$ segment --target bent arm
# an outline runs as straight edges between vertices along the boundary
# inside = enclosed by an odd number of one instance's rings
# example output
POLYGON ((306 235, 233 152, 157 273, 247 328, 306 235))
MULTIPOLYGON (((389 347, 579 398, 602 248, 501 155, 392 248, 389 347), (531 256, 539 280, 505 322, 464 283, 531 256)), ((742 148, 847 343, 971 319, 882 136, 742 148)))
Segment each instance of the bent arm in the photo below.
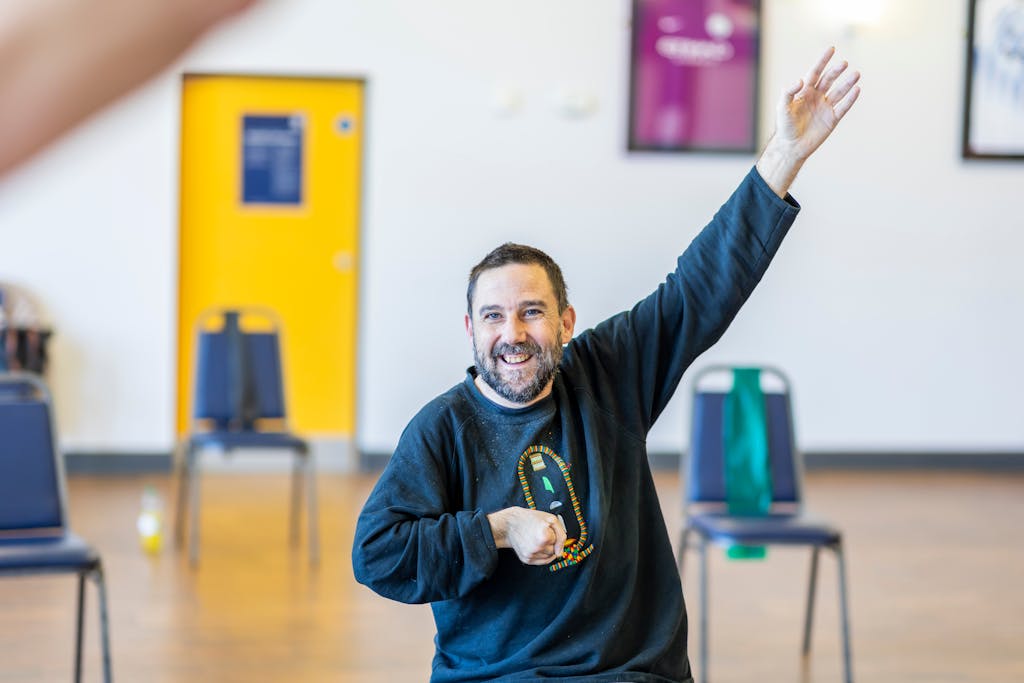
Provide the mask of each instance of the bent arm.
POLYGON ((491 576, 497 564, 497 549, 487 516, 481 510, 460 510, 450 501, 445 447, 433 435, 421 433, 417 430, 419 420, 415 420, 402 436, 398 447, 359 516, 352 555, 355 578, 382 596, 407 603, 433 602, 461 597, 491 576))
POLYGON ((19 0, 15 6, 6 3, 0 25, 0 131, 0 175, 121 94, 137 86, 172 61, 210 27, 252 4, 255 0, 19 0))

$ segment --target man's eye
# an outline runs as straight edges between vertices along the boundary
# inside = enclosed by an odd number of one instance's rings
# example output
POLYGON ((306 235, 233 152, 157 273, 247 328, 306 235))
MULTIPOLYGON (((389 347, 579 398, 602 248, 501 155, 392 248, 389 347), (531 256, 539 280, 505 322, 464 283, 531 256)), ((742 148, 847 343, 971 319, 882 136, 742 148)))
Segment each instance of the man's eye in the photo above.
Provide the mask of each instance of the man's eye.
POLYGON ((483 317, 485 321, 495 321, 500 319, 500 314, 495 312, 485 313, 483 317))
POLYGON ((543 311, 539 309, 527 309, 524 313, 525 316, 530 317, 543 316, 543 311))

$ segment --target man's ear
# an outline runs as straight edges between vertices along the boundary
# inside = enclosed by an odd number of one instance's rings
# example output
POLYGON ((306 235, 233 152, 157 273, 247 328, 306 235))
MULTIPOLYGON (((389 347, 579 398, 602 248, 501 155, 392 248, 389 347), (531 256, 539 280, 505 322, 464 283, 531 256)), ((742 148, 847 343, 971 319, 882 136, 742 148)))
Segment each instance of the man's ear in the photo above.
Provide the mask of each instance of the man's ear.
POLYGON ((472 321, 470 316, 467 312, 464 317, 464 321, 466 332, 468 337, 472 340, 473 334, 472 325, 472 321))
POLYGON ((573 307, 570 305, 561 313, 562 337, 563 344, 568 342, 572 338, 576 321, 576 313, 573 307))

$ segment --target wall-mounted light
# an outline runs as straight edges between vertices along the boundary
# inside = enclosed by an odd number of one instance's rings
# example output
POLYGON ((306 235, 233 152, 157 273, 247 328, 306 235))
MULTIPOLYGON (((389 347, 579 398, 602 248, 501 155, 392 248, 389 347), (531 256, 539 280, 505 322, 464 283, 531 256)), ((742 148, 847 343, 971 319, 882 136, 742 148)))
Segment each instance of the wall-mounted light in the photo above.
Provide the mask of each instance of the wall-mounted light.
POLYGON ((552 96, 552 102, 556 113, 567 119, 581 119, 589 117, 595 114, 599 108, 599 100, 597 94, 591 89, 584 87, 567 87, 563 86, 555 90, 552 96))
POLYGON ((506 84, 498 84, 492 88, 490 100, 490 107, 492 111, 496 116, 504 118, 510 118, 519 115, 523 108, 525 101, 525 97, 521 88, 517 86, 506 84))

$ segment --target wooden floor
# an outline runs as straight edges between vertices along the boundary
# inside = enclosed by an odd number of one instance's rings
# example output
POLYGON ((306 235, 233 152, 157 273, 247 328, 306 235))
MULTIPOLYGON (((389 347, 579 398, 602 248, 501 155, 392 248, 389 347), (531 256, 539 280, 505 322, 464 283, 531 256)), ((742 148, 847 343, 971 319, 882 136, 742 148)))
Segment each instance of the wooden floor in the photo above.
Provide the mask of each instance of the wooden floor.
MULTIPOLYGON (((115 678, 131 682, 252 682, 256 681, 343 682, 425 681, 430 673, 433 627, 428 606, 404 606, 379 598, 353 581, 349 559, 354 519, 374 480, 371 476, 320 475, 323 560, 318 570, 310 571, 303 553, 289 550, 286 541, 287 484, 283 475, 208 474, 205 480, 202 566, 192 571, 181 555, 168 548, 155 558, 139 550, 134 523, 143 486, 153 484, 172 501, 170 477, 72 478, 69 483, 73 526, 102 550, 108 573, 115 678)), ((808 507, 838 523, 847 532, 855 679, 875 683, 1007 683, 1024 679, 1024 477, 1013 475, 870 473, 811 473, 808 477, 808 507)), ((738 563, 713 554, 711 570, 711 676, 715 683, 763 681, 841 681, 834 561, 822 556, 814 651, 805 669, 798 654, 809 553, 771 549, 766 561, 738 563)), ((70 681, 73 632, 74 580, 69 577, 0 579, 0 681, 70 681)), ((100 681, 95 593, 88 592, 86 681, 100 681)), ((670 531, 678 533, 679 480, 666 472, 657 479, 670 531)), ((693 625, 697 623, 695 575, 684 580, 693 625)), ((691 627, 691 656, 697 669, 695 632, 691 627)))

